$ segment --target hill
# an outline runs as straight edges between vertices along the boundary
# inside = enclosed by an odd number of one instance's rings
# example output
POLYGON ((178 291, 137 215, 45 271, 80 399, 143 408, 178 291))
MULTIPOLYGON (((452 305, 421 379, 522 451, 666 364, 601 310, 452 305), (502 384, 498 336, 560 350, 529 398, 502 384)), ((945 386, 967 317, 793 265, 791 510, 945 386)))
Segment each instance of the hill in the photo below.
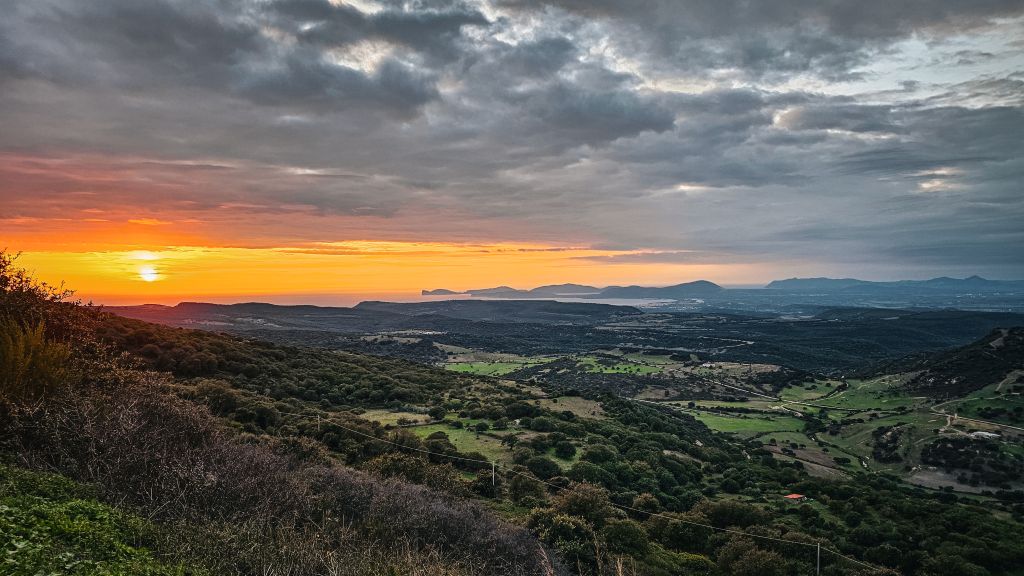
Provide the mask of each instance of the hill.
POLYGON ((1005 380, 1015 371, 1024 370, 1024 326, 1007 329, 997 329, 986 337, 970 345, 915 362, 911 362, 904 367, 907 371, 919 372, 905 385, 909 389, 923 392, 933 397, 945 398, 963 396, 991 385, 997 385, 1005 380))
POLYGON ((705 297, 718 294, 724 291, 722 287, 712 282, 701 280, 692 282, 663 287, 619 286, 613 286, 603 289, 598 295, 602 298, 619 298, 680 299, 705 297))

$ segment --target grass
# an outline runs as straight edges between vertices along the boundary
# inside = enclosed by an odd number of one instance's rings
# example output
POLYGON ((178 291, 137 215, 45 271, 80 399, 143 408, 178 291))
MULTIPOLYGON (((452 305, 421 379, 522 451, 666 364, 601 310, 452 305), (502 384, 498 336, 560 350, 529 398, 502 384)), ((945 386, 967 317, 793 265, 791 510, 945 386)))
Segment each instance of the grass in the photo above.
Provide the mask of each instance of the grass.
POLYGON ((402 411, 393 411, 385 409, 367 409, 359 416, 364 419, 377 422, 383 425, 398 425, 398 420, 403 419, 421 423, 426 423, 430 421, 430 417, 426 414, 402 411))
POLYGON ((802 385, 789 386, 782 390, 779 395, 783 400, 790 401, 810 401, 818 399, 833 390, 833 384, 827 381, 823 382, 822 381, 802 385))
POLYGON ((0 572, 12 576, 30 576, 55 574, 80 576, 129 574, 144 576, 179 576, 205 573, 180 565, 170 565, 157 560, 151 552, 138 544, 152 528, 142 519, 103 504, 90 497, 85 489, 60 476, 41 474, 0 466, 0 544, 3 556, 0 560, 0 572))
POLYGON ((804 429, 804 422, 796 417, 790 416, 748 415, 740 416, 728 415, 699 411, 692 411, 693 415, 711 429, 722 432, 734 433, 744 436, 752 436, 767 432, 798 432, 804 429))
MULTIPOLYGON (((775 406, 779 406, 781 403, 777 401, 755 399, 744 402, 740 402, 720 400, 694 400, 695 407, 702 408, 714 407, 725 408, 741 408, 746 409, 771 411, 775 406)), ((678 406, 683 407, 687 406, 690 401, 674 401, 669 403, 678 406)))
POLYGON ((453 428, 446 424, 439 423, 408 428, 423 439, 436 431, 440 431, 446 433, 450 442, 461 452, 478 452, 482 454, 489 460, 507 464, 511 463, 511 453, 508 447, 501 445, 500 440, 486 433, 479 434, 475 431, 464 428, 460 429, 453 428))
POLYGON ((791 443, 803 444, 809 446, 813 445, 814 441, 809 438, 802 432, 776 431, 761 434, 757 439, 763 443, 768 444, 771 439, 775 439, 778 445, 788 445, 791 443))
POLYGON ((657 373, 662 371, 662 367, 637 363, 629 361, 621 361, 610 364, 606 364, 599 362, 598 358, 590 356, 584 356, 578 359, 578 365, 587 372, 594 373, 617 374, 648 374, 657 373))
POLYGON ((632 362, 643 364, 662 365, 674 365, 679 364, 679 361, 673 359, 667 355, 649 355, 638 353, 629 353, 622 356, 632 362))
POLYGON ((815 400, 814 403, 823 406, 847 409, 868 410, 895 410, 901 407, 911 408, 925 404, 926 400, 922 398, 916 398, 896 390, 902 382, 902 378, 887 376, 881 378, 864 381, 856 380, 849 380, 847 389, 841 391, 826 399, 815 400))
MULTIPOLYGON (((1006 393, 1007 388, 999 389, 999 384, 992 384, 973 392, 960 399, 946 403, 941 407, 944 411, 968 418, 973 418, 1018 426, 1024 425, 1020 419, 1015 419, 1009 414, 995 415, 991 414, 985 415, 980 412, 984 409, 1002 408, 1011 411, 1015 408, 1024 407, 1024 398, 1019 395, 1006 393)), ((1014 373, 1006 379, 1013 382, 1018 375, 1014 373)))
POLYGON ((551 399, 543 399, 539 401, 540 406, 546 409, 558 412, 561 411, 569 411, 579 417, 588 418, 598 418, 603 416, 604 412, 599 402, 575 396, 567 396, 551 399))
POLYGON ((520 369, 541 364, 541 361, 534 362, 526 361, 472 361, 470 362, 452 362, 446 363, 444 367, 448 370, 456 372, 485 376, 503 376, 520 369))

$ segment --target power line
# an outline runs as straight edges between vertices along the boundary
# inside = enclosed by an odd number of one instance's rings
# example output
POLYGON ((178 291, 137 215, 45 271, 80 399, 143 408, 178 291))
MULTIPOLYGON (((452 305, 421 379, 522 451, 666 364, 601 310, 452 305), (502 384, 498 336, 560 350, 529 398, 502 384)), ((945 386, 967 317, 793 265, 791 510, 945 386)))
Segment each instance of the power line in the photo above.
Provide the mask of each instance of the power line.
MULTIPOLYGON (((492 467, 492 482, 494 469, 501 469, 510 474, 528 478, 552 487, 557 490, 564 490, 564 487, 515 470, 510 467, 500 464, 495 461, 483 460, 436 452, 395 442, 338 424, 332 420, 331 424, 348 432, 400 448, 425 454, 448 458, 455 460, 483 464, 492 467)), ((749 533, 744 531, 718 527, 667 515, 660 513, 643 510, 615 503, 609 502, 610 506, 626 511, 635 512, 712 530, 765 540, 816 548, 820 554, 820 543, 809 543, 749 533)), ((825 548, 824 551, 854 563, 871 568, 876 568, 870 564, 845 555, 835 550, 825 548)), ((281 412, 285 414, 305 416, 307 414, 281 412)))

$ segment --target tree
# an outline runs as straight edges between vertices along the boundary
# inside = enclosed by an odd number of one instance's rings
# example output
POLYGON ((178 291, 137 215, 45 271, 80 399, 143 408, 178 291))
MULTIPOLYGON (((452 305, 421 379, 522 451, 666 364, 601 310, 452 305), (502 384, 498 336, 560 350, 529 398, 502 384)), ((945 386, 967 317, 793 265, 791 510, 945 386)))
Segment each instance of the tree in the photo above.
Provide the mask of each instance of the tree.
POLYGON ((611 473, 597 465, 590 462, 581 461, 574 464, 569 470, 568 475, 572 480, 579 482, 586 482, 592 484, 599 484, 608 487, 615 487, 617 484, 615 476, 611 473))
POLYGON ((545 491, 543 486, 524 466, 515 466, 510 470, 507 483, 509 496, 516 504, 536 504, 542 502, 545 496, 545 491))
POLYGON ((764 522, 766 518, 765 512, 754 506, 740 502, 727 500, 712 502, 705 500, 697 507, 697 511, 709 519, 711 524, 717 527, 724 527, 735 526, 743 528, 764 522))
MULTIPOLYGON (((655 496, 649 493, 641 493, 634 498, 631 507, 640 511, 650 513, 658 512, 661 508, 661 504, 655 496)), ((641 518, 645 517, 647 515, 640 514, 641 518)))
POLYGON ((569 490, 562 491, 553 498, 552 506, 557 512, 583 518, 596 528, 602 528, 609 517, 613 516, 614 512, 611 506, 608 491, 603 488, 587 483, 578 483, 571 486, 569 490))
POLYGON ((432 420, 436 421, 443 420, 447 414, 447 410, 442 406, 434 406, 428 411, 428 415, 432 420))
POLYGON ((924 561, 919 573, 923 576, 988 576, 989 572, 983 568, 961 557, 947 554, 939 554, 924 561))
POLYGON ((525 463, 526 467, 537 477, 545 480, 561 474, 561 469, 557 463, 550 459, 542 456, 535 456, 528 459, 525 463))
POLYGON ((572 564, 582 564, 588 566, 594 563, 596 556, 594 532, 584 519, 577 517, 561 514, 551 517, 549 526, 542 532, 541 537, 556 548, 567 561, 572 564))
POLYGON ((648 552, 649 546, 648 535, 640 524, 632 520, 611 520, 602 531, 608 551, 617 554, 625 554, 636 557, 642 557, 648 552))
POLYGON ((566 440, 555 443, 554 452, 557 457, 564 459, 571 459, 576 453, 576 447, 570 442, 566 440))
POLYGON ((787 572, 787 564, 785 559, 776 552, 759 549, 748 539, 736 536, 729 540, 718 552, 717 561, 719 569, 724 573, 734 576, 784 576, 787 572))
POLYGON ((618 457, 618 452, 614 447, 602 444, 598 444, 587 447, 581 457, 584 460, 598 464, 609 461, 614 460, 618 457))

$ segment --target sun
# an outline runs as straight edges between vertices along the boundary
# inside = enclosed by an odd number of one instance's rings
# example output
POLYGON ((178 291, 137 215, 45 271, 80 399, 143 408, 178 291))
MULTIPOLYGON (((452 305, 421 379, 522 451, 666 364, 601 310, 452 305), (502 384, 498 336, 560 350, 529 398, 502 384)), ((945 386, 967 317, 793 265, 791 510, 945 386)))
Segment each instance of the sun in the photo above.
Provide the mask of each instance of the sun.
POLYGON ((138 268, 138 275, 140 279, 146 282, 153 282, 159 279, 160 276, 155 267, 151 265, 145 265, 138 268))

